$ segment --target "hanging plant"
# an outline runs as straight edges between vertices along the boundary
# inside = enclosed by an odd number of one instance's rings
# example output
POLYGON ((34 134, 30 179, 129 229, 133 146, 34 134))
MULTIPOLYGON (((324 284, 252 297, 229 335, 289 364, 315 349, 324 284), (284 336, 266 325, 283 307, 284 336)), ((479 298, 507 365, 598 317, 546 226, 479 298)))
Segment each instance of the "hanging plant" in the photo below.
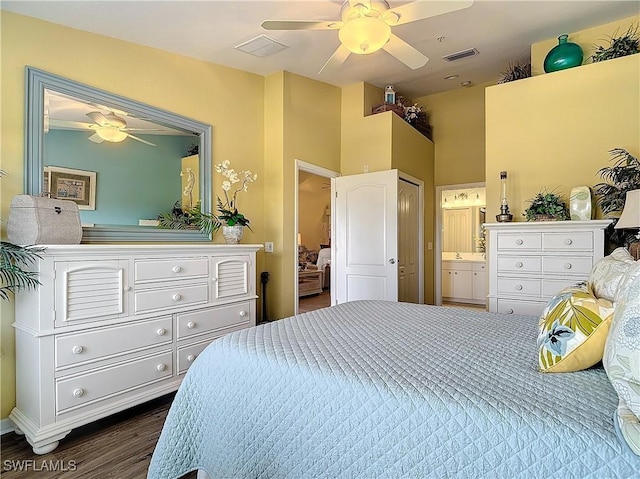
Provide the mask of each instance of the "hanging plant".
POLYGON ((614 37, 610 37, 608 47, 604 47, 599 45, 595 45, 596 49, 591 58, 594 63, 634 54, 640 53, 640 38, 638 34, 638 25, 631 25, 625 34, 616 37, 618 30, 614 33, 614 37))

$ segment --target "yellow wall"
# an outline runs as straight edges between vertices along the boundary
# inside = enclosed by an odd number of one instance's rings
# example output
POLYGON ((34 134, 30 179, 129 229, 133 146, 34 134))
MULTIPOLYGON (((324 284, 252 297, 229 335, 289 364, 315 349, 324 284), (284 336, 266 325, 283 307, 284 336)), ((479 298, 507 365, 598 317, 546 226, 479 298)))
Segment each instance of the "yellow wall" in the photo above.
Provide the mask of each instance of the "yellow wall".
POLYGON ((422 106, 428 114, 429 122, 432 127, 433 140, 435 145, 435 186, 481 182, 485 181, 485 88, 493 83, 487 83, 467 88, 462 88, 418 98, 413 100, 422 106))
MULTIPOLYGON (((25 66, 28 65, 193 118, 213 125, 213 162, 229 159, 237 170, 249 169, 259 175, 259 180, 239 199, 243 212, 250 219, 254 232, 247 231, 243 242, 263 242, 265 224, 262 199, 265 195, 264 166, 264 77, 117 40, 64 27, 3 11, 0 19, 2 90, 1 132, 2 142, 0 149, 1 167, 10 174, 2 180, 0 217, 7 218, 10 198, 23 192, 25 66)), ((11 324, 13 320, 13 303, 2 302, 1 337, 1 399, 0 415, 6 418, 14 404, 15 390, 14 342, 11 324)), ((214 193, 220 192, 220 179, 218 174, 213 183, 214 193)), ((262 268, 263 256, 260 252, 258 268, 262 268)), ((222 243, 221 233, 214 240, 222 243)))
MULTIPOLYGON (((602 46, 606 48, 610 45, 609 41, 612 36, 620 36, 626 33, 630 26, 640 24, 640 15, 636 15, 628 18, 569 34, 568 41, 580 45, 583 50, 583 65, 591 62, 590 56, 594 53, 597 45, 602 46)), ((557 37, 550 39, 531 45, 531 54, 532 74, 533 76, 545 74, 543 66, 544 60, 548 52, 558 44, 557 37)))
POLYGON ((487 215, 488 221, 499 213, 500 179, 499 172, 505 169, 508 173, 508 200, 515 221, 524 221, 522 214, 528 205, 527 201, 543 188, 556 189, 567 198, 572 187, 582 185, 592 186, 602 180, 596 172, 602 167, 611 165, 608 151, 619 146, 637 156, 640 152, 640 54, 574 68, 486 88, 486 163, 487 215))

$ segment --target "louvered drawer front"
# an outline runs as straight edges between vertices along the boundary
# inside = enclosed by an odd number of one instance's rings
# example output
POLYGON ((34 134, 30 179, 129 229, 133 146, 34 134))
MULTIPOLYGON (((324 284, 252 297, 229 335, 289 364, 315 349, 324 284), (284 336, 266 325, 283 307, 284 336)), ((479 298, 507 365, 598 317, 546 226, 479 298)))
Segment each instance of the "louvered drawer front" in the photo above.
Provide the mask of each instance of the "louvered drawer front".
POLYGON ((89 264, 69 267, 67 263, 56 263, 56 269, 62 270, 56 277, 56 321, 58 325, 67 325, 74 321, 105 319, 111 317, 117 317, 124 314, 126 309, 125 296, 125 271, 118 261, 99 264, 89 264))
POLYGON ((160 281, 180 279, 190 279, 208 277, 209 271, 208 257, 200 257, 196 258, 179 258, 166 260, 135 261, 135 283, 154 281, 160 281))
POLYGON ((543 297, 550 298, 563 289, 574 285, 580 281, 574 278, 572 279, 559 279, 555 280, 545 279, 542 284, 543 290, 543 297))
POLYGON ((144 348, 172 341, 172 319, 170 315, 160 319, 106 328, 95 329, 87 332, 57 336, 55 340, 55 346, 56 368, 64 367, 80 363, 132 352, 144 348))
POLYGON ((219 299, 249 294, 248 259, 241 259, 235 259, 219 261, 216 265, 216 269, 214 278, 215 297, 219 299))
POLYGON ((542 272, 542 258, 538 256, 532 256, 528 257, 524 256, 500 256, 497 261, 498 265, 498 273, 505 272, 537 273, 542 272))
POLYGON ((559 251, 593 251, 593 232, 575 232, 573 233, 545 233, 543 237, 543 246, 544 250, 559 251))
POLYGON ((156 289, 145 291, 137 291, 135 294, 135 313, 137 314, 149 311, 200 304, 208 302, 208 284, 199 284, 197 285, 183 286, 161 289, 156 289))
POLYGON ((515 278, 498 278, 498 294, 518 295, 539 297, 541 293, 541 280, 537 279, 515 278))
POLYGON ((67 410, 99 400, 139 387, 156 380, 171 377, 173 369, 172 364, 172 351, 120 364, 74 377, 61 379, 56 381, 56 413, 61 413, 67 410))
POLYGON ((178 348, 177 353, 177 366, 178 374, 184 373, 191 365, 195 360, 200 353, 206 348, 210 341, 206 341, 192 345, 191 346, 178 348))
POLYGON ((540 250, 542 247, 542 234, 538 233, 522 233, 518 234, 502 233, 498 235, 497 246, 499 250, 540 250))
POLYGON ((243 302, 236 304, 183 313, 178 313, 177 328, 177 338, 180 339, 199 334, 207 333, 218 330, 226 330, 232 327, 241 326, 245 327, 250 326, 251 316, 250 302, 243 302))
POLYGON ((578 274, 589 276, 593 265, 593 261, 591 257, 561 256, 557 256, 555 257, 545 257, 543 261, 543 271, 546 273, 555 273, 578 274))
POLYGON ((497 303, 498 313, 507 314, 515 314, 539 317, 546 306, 546 302, 522 302, 515 300, 511 300, 499 299, 497 303))

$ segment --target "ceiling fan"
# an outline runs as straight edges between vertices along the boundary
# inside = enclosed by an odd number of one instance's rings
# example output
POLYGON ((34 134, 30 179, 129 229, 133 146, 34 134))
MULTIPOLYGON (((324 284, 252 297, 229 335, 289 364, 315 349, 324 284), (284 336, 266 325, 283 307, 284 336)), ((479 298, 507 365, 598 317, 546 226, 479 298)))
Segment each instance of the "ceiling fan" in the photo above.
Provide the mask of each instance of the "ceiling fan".
POLYGON ((470 7, 473 3, 473 0, 431 2, 418 0, 393 8, 384 0, 347 0, 341 8, 341 20, 331 21, 264 21, 261 26, 268 30, 337 30, 341 44, 318 73, 334 70, 342 64, 351 53, 360 54, 370 54, 382 49, 412 69, 418 69, 425 65, 430 59, 391 32, 391 27, 412 22, 470 7))
POLYGON ((65 128, 88 130, 96 132, 87 138, 92 142, 99 143, 106 141, 115 143, 124 141, 127 137, 151 146, 156 146, 155 144, 128 133, 134 131, 161 131, 158 129, 139 129, 127 128, 127 124, 124 119, 112 112, 104 114, 98 111, 94 111, 85 114, 95 123, 88 123, 50 119, 48 125, 65 128))

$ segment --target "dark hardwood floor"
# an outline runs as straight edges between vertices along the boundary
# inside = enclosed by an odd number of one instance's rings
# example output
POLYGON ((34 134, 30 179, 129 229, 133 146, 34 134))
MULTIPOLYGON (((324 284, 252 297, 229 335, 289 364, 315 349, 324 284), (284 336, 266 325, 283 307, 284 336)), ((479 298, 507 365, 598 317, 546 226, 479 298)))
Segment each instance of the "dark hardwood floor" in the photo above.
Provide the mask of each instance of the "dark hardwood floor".
POLYGON ((298 311, 299 313, 303 313, 326 307, 330 306, 330 291, 326 288, 322 293, 299 298, 298 311))
MULTIPOLYGON (((26 478, 49 479, 101 479, 105 478, 122 479, 145 479, 151 457, 173 397, 172 394, 148 402, 74 430, 67 436, 53 452, 43 455, 35 455, 24 437, 13 433, 4 434, 0 440, 1 466, 0 475, 1 479, 19 479, 26 478)), ((184 476, 185 479, 196 479, 196 472, 184 476)))

